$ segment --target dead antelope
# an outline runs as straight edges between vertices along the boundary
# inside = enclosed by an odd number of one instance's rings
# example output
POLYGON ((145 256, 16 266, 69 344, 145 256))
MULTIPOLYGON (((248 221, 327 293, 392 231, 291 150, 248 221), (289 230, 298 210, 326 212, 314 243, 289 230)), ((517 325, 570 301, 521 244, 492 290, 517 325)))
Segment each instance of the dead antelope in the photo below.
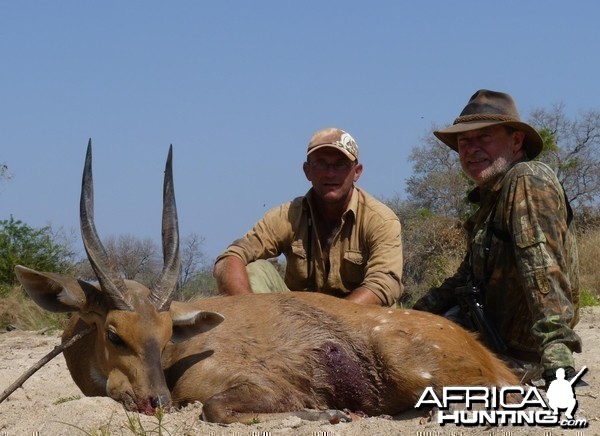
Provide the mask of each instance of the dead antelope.
POLYGON ((308 419, 339 418, 346 416, 340 410, 359 411, 368 415, 393 415, 412 408, 425 387, 518 385, 518 381, 506 366, 467 332, 444 318, 423 312, 365 306, 317 293, 297 292, 218 297, 185 303, 172 300, 179 271, 178 226, 172 176, 172 152, 170 148, 166 166, 163 196, 163 240, 164 268, 156 284, 149 289, 134 281, 123 280, 107 254, 94 228, 91 143, 88 148, 83 175, 80 214, 83 241, 90 262, 98 278, 98 286, 68 277, 17 267, 17 276, 31 297, 43 308, 56 312, 76 312, 63 336, 63 342, 92 324, 96 329, 64 353, 71 376, 84 394, 90 396, 108 396, 122 403, 126 409, 151 414, 160 406, 168 408, 196 401, 203 402, 203 419, 221 423, 244 422, 293 415, 308 419))

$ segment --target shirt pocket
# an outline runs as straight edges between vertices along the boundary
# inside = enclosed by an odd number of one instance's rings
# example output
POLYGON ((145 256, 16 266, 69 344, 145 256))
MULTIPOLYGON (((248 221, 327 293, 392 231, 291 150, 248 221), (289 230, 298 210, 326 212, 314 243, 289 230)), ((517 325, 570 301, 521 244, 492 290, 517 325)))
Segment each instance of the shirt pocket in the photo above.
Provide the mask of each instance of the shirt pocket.
POLYGON ((294 256, 306 260, 307 256, 307 254, 302 240, 296 240, 298 241, 293 241, 291 245, 291 250, 294 256))
POLYGON ((552 263, 545 246, 547 241, 545 234, 540 228, 531 228, 519 233, 515 234, 514 238, 515 244, 525 257, 535 256, 531 259, 535 261, 535 265, 532 265, 532 269, 549 266, 552 263))
POLYGON ((302 240, 292 241, 290 253, 286 258, 286 268, 285 281, 289 289, 294 290, 306 290, 308 285, 308 279, 307 281, 308 271, 307 254, 302 240))
POLYGON ((536 289, 543 294, 549 293, 550 285, 546 273, 546 269, 554 264, 554 260, 547 250, 546 244, 547 240, 545 235, 541 229, 537 228, 530 228, 523 232, 514 235, 514 240, 519 252, 518 258, 520 261, 527 287, 536 289))
POLYGON ((546 242, 546 238, 544 232, 538 227, 529 227, 531 228, 523 229, 520 233, 515 233, 514 238, 515 243, 520 249, 525 249, 534 245, 546 242))
POLYGON ((551 266, 553 263, 552 259, 547 250, 546 245, 547 240, 545 235, 541 229, 534 229, 532 228, 514 235, 514 240, 520 254, 520 257, 524 267, 524 271, 529 272, 534 270, 551 266))
POLYGON ((345 287, 350 290, 351 290, 359 286, 363 281, 365 275, 366 257, 361 251, 348 250, 344 253, 342 266, 341 277, 345 287))

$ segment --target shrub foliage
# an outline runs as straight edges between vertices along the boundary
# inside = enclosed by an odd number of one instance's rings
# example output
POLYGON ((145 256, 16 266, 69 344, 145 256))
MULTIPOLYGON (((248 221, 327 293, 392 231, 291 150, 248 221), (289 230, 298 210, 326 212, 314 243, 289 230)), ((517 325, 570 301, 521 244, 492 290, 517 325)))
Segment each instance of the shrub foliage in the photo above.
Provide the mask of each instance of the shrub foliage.
POLYGON ((0 221, 0 285, 12 285, 16 283, 16 279, 14 271, 16 265, 22 265, 44 271, 62 273, 67 273, 72 269, 74 253, 67 243, 60 242, 49 226, 36 229, 10 216, 10 219, 0 221))

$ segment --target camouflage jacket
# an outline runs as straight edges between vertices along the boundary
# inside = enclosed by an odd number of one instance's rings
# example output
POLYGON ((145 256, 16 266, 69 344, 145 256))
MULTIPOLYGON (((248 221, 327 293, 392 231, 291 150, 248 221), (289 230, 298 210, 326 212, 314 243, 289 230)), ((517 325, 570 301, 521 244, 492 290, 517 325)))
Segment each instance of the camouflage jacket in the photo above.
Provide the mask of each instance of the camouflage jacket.
POLYGON ((579 289, 578 256, 571 210, 562 187, 552 169, 542 163, 534 161, 522 161, 513 166, 491 189, 482 192, 478 187, 470 193, 469 200, 480 205, 479 209, 465 224, 470 241, 465 259, 454 276, 448 279, 438 288, 431 289, 415 306, 435 313, 443 313, 457 303, 454 291, 457 287, 466 285, 469 278, 483 291, 483 304, 486 317, 496 328, 509 348, 508 355, 526 354, 533 357, 547 369, 573 365, 572 352, 581 352, 581 341, 572 329, 578 321, 579 289))

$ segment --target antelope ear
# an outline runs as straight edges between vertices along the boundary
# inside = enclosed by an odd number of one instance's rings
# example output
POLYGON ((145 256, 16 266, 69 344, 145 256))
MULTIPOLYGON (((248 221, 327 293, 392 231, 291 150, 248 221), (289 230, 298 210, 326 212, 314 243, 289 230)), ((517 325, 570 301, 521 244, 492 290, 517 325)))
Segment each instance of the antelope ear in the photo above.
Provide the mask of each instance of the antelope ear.
POLYGON ((198 334, 203 333, 212 329, 219 325, 225 318, 220 314, 215 312, 205 311, 189 307, 184 303, 173 301, 170 307, 170 312, 173 324, 173 332, 172 341, 176 343, 184 341, 198 334))
POLYGON ((92 285, 82 281, 79 281, 71 277, 53 273, 40 272, 23 266, 17 265, 15 271, 17 278, 34 302, 44 309, 53 312, 65 312, 80 311, 88 302, 88 294, 95 289, 92 285))

